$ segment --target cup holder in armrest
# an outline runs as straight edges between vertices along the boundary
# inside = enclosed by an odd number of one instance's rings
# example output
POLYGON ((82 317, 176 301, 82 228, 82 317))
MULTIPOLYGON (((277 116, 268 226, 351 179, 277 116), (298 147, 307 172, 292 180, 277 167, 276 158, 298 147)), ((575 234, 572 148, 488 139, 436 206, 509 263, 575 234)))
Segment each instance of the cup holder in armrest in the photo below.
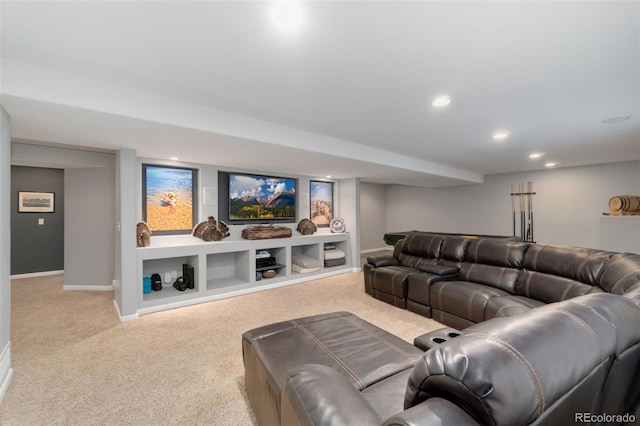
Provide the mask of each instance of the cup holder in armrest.
POLYGON ((449 327, 444 328, 432 331, 417 337, 414 340, 414 346, 426 351, 432 348, 440 345, 444 343, 448 340, 459 336, 463 334, 459 331, 449 327))

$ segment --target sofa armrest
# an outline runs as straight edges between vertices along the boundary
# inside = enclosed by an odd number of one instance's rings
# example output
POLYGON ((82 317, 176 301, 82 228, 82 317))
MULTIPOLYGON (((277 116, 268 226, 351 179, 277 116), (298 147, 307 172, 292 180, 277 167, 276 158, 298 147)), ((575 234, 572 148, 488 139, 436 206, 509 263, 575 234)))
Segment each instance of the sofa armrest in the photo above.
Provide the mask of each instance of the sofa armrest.
POLYGON ((424 402, 399 413, 391 417, 384 422, 383 426, 429 426, 438 425, 475 426, 480 424, 461 408, 448 400, 439 398, 430 398, 424 402))
POLYGON ((418 267, 421 271, 441 276, 458 274, 459 270, 458 268, 452 266, 442 265, 437 265, 426 264, 418 267))
POLYGON ((379 425, 384 421, 358 391, 342 374, 327 366, 315 364, 307 364, 289 370, 286 377, 281 402, 281 424, 310 425, 338 424, 379 425))
POLYGON ((382 255, 380 256, 371 256, 367 258, 367 262, 376 268, 380 267, 391 266, 399 266, 399 262, 398 259, 391 255, 382 255))

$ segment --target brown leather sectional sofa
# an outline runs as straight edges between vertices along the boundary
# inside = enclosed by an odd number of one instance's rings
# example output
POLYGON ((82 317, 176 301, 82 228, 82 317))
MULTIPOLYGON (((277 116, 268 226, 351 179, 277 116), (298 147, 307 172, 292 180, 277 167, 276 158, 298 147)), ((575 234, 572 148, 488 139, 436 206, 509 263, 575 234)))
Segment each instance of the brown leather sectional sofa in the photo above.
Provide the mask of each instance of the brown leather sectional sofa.
POLYGON ((416 337, 413 345, 348 312, 336 312, 267 325, 244 333, 242 339, 246 391, 252 408, 260 425, 501 425, 636 424, 640 419, 640 258, 635 255, 489 239, 470 239, 412 232, 397 245, 393 256, 371 258, 365 269, 365 290, 374 297, 434 318, 463 331, 438 330, 416 337))
POLYGON ((496 318, 468 327, 462 334, 424 352, 391 334, 347 312, 339 312, 292 320, 265 326, 244 333, 242 343, 248 399, 260 425, 506 425, 634 424, 639 418, 640 309, 628 298, 601 292, 539 307, 511 317, 496 318))
POLYGON ((491 238, 468 239, 421 232, 412 232, 395 244, 393 255, 370 257, 363 267, 366 292, 383 301, 435 319, 440 322, 460 330, 474 324, 496 317, 511 316, 549 303, 562 301, 582 295, 601 292, 627 296, 640 305, 640 255, 610 252, 590 249, 528 243, 491 238))

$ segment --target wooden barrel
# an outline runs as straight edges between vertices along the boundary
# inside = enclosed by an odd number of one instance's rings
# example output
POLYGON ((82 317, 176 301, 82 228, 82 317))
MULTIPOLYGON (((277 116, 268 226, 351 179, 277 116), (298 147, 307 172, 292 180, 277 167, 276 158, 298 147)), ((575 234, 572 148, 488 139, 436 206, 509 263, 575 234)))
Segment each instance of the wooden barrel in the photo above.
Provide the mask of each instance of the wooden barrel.
POLYGON ((610 198, 609 202, 609 206, 612 212, 640 212, 640 196, 632 195, 619 195, 610 198))

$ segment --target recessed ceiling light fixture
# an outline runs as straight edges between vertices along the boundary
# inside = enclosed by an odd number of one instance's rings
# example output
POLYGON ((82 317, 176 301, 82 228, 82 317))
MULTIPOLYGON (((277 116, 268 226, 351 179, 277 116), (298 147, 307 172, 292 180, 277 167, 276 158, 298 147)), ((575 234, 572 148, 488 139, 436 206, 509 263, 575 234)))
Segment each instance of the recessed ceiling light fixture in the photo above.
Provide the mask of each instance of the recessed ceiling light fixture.
POLYGON ((174 161, 178 161, 179 159, 180 158, 173 156, 175 157, 170 157, 170 160, 174 161))
POLYGON ((330 175, 326 175, 326 178, 329 179, 333 176, 330 175))
POLYGON ((510 134, 509 132, 505 131, 499 131, 493 134, 493 139, 498 141, 506 139, 510 134))
POLYGON ((601 123, 606 124, 613 124, 629 120, 632 117, 630 116, 616 116, 618 117, 613 117, 602 120, 601 123))
POLYGON ((554 162, 547 162, 546 164, 545 162, 545 167, 554 167, 558 164, 554 162))
POLYGON ((301 6, 300 1, 288 0, 277 0, 272 2, 271 7, 271 18, 276 28, 284 33, 293 33, 301 29, 304 21, 304 14, 301 6))
POLYGON ((448 96, 440 96, 436 98, 432 101, 432 106, 437 107, 443 107, 449 105, 451 102, 451 98, 448 96))
POLYGON ((541 153, 536 153, 538 152, 534 153, 533 153, 529 155, 529 158, 533 159, 537 159, 542 157, 545 154, 541 153))

